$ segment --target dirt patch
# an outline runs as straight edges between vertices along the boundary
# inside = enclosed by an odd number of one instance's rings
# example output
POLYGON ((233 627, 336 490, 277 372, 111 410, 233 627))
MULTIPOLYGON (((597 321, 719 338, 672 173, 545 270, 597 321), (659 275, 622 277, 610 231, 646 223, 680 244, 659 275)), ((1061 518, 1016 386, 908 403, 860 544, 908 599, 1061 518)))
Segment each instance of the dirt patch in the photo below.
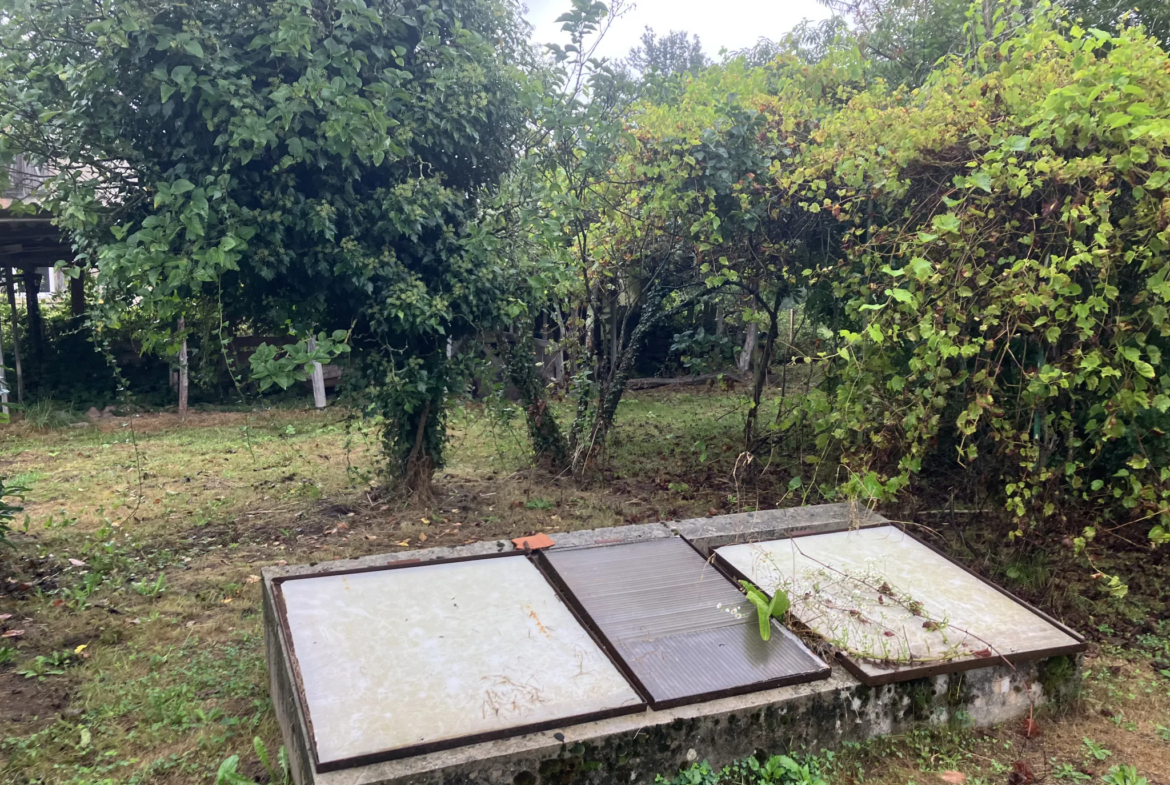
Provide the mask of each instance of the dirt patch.
POLYGON ((53 721, 69 708, 69 692, 60 682, 51 680, 26 679, 14 671, 0 672, 0 725, 19 724, 24 732, 31 732, 53 721))

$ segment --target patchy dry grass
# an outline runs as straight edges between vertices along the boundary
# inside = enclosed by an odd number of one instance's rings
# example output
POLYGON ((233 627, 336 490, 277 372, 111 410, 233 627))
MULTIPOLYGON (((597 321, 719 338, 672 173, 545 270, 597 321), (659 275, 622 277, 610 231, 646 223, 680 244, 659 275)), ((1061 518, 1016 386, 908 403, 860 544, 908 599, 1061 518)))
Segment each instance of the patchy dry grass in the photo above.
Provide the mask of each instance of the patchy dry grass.
MULTIPOLYGON (((242 773, 267 781, 250 743, 258 735, 272 751, 281 745, 267 694, 257 577, 262 566, 282 562, 319 561, 379 552, 794 504, 784 466, 777 462, 750 490, 737 483, 735 464, 744 401, 731 393, 643 394, 625 401, 605 472, 587 484, 548 476, 526 466, 523 425, 468 406, 453 413, 449 465, 437 479, 435 502, 426 508, 379 494, 375 433, 336 410, 193 413, 184 423, 171 414, 148 414, 43 432, 15 427, 0 430, 0 467, 31 491, 14 550, 0 554, 0 617, 0 631, 23 631, 0 642, 0 781, 13 784, 210 783, 221 759, 239 752, 242 773)), ((962 731, 922 734, 842 752, 834 763, 835 781, 932 782, 932 771, 956 769, 991 783, 1008 780, 1001 768, 1026 758, 1036 775, 1082 781, 1057 765, 1087 766, 1095 783, 1112 763, 1133 762, 1152 783, 1170 784, 1170 680, 1149 666, 1170 630, 1149 637, 1150 651, 1135 646, 1099 650, 1092 661, 1084 707, 1061 718, 1045 719, 1042 739, 1024 741, 1012 728, 984 737, 962 731), (1114 753, 1102 763, 1083 763, 1084 736, 1114 753)))

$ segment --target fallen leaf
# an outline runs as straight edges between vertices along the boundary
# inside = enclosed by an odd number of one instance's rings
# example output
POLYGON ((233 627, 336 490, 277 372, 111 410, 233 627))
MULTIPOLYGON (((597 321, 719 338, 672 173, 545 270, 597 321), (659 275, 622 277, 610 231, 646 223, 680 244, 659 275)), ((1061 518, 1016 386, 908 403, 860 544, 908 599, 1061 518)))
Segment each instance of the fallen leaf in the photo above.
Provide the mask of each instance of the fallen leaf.
POLYGON ((1030 716, 1023 719, 1023 735, 1027 738, 1034 738, 1041 735, 1040 729, 1037 723, 1030 716))
POLYGON ((54 607, 59 607, 65 604, 63 599, 56 599, 52 601, 51 605, 54 607))
POLYGON ((13 614, 9 613, 7 614, 0 614, 0 622, 6 621, 7 620, 11 618, 13 614))
POLYGON ((81 644, 74 649, 74 654, 79 654, 87 648, 88 644, 81 644))
POLYGON ((364 537, 368 540, 376 540, 378 536, 368 534, 364 537))
POLYGON ((411 544, 410 543, 409 539, 398 542, 397 545, 398 545, 402 547, 407 547, 411 544))
POLYGON ((1013 771, 1009 774, 1008 781, 1009 785, 1029 785, 1034 781, 1035 776, 1027 762, 1020 760, 1013 763, 1013 771))
POLYGON ((347 530, 349 529, 349 525, 345 522, 341 522, 335 527, 339 530, 347 530))
POLYGON ((277 560, 279 561, 275 562, 276 566, 285 566, 289 563, 285 560, 277 560))
POLYGON ((419 541, 424 543, 427 539, 427 534, 425 533, 420 533, 418 537, 419 541))
POLYGON ((186 623, 186 627, 191 628, 189 627, 194 627, 196 623, 195 621, 190 621, 186 623))
POLYGON ((232 602, 232 598, 225 598, 222 600, 223 604, 228 604, 232 602))
POLYGON ((245 580, 245 584, 254 584, 260 582, 261 578, 257 575, 249 575, 245 580))
POLYGON ((966 775, 958 771, 948 770, 940 773, 940 778, 944 781, 953 785, 963 785, 967 779, 966 775))
POLYGON ((73 558, 69 558, 69 562, 74 566, 79 567, 87 566, 87 562, 77 559, 73 558))
POLYGON ((886 637, 895 637, 895 633, 891 631, 888 630, 883 633, 886 637))
POLYGON ((419 520, 424 524, 430 524, 430 520, 429 519, 424 517, 419 520))
POLYGON ((992 656, 992 652, 988 649, 981 649, 983 650, 973 651, 973 656, 981 658, 988 658, 992 656))
POLYGON ((7 638, 12 638, 19 637, 24 635, 24 630, 9 630, 0 635, 0 637, 7 638))

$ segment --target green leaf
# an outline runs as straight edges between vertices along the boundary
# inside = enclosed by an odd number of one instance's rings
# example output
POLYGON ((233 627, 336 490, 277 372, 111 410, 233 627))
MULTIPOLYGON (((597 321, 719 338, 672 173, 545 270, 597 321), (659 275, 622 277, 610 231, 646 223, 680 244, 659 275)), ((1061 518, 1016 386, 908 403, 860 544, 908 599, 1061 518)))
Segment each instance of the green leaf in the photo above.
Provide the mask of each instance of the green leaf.
POLYGON ((896 301, 904 303, 910 303, 914 301, 914 297, 912 293, 903 289, 895 289, 891 290, 887 290, 888 292, 896 301))
POLYGON ((195 186, 189 181, 185 179, 180 179, 171 184, 170 189, 171 194, 182 194, 193 190, 195 186))
POLYGON ((938 229, 944 232, 953 233, 960 233, 961 225, 959 218, 952 214, 935 215, 932 221, 933 225, 938 229))
POLYGON ((186 44, 184 48, 186 52, 198 58, 202 59, 204 56, 204 52, 199 42, 195 41, 191 41, 186 44))
MULTIPOLYGON (((979 171, 967 177, 967 181, 969 185, 975 186, 989 193, 992 191, 991 184, 991 178, 990 174, 984 171, 979 171)), ((958 231, 957 228, 952 231, 958 231)))
POLYGON ((915 279, 920 282, 925 281, 933 272, 933 265, 929 260, 922 257, 915 257, 910 260, 909 266, 915 279))

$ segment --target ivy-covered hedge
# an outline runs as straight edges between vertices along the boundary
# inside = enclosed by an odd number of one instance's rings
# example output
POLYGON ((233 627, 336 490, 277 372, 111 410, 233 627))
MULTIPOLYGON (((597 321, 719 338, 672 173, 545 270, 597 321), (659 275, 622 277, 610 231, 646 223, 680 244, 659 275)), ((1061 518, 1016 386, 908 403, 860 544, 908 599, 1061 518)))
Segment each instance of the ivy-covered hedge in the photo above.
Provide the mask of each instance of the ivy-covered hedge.
POLYGON ((921 90, 889 96, 862 92, 823 126, 807 180, 825 183, 814 195, 852 227, 840 246, 845 265, 830 280, 849 320, 825 397, 821 436, 842 441, 856 484, 881 496, 900 491, 935 453, 992 478, 1021 526, 1053 515, 1072 503, 1091 503, 1102 521, 1150 520, 1149 537, 1156 543, 1170 542, 1170 357, 1170 280, 1170 57, 1138 30, 1104 31, 1055 27, 1043 16, 1024 32, 939 68, 921 90))
MULTIPOLYGON (((788 54, 760 67, 732 61, 692 80, 678 99, 644 108, 617 170, 627 189, 624 215, 654 208, 662 226, 684 225, 694 248, 694 273, 713 287, 742 289, 749 319, 770 328, 780 311, 799 302, 826 340, 806 359, 822 362, 821 384, 798 411, 760 428, 812 435, 818 449, 801 451, 809 465, 839 457, 847 469, 830 479, 839 490, 886 500, 925 478, 965 472, 1002 501, 1022 529, 1063 516, 1093 524, 1144 523, 1152 544, 1170 542, 1170 394, 1170 252, 1170 57, 1139 29, 1086 30, 1043 8, 1026 20, 1018 3, 1003 1, 987 30, 973 14, 966 30, 972 49, 940 62, 920 89, 894 88, 869 76, 856 49, 840 48, 814 64, 788 54)), ((827 479, 810 469, 792 485, 827 479)), ((748 428, 746 450, 758 446, 748 428)))

